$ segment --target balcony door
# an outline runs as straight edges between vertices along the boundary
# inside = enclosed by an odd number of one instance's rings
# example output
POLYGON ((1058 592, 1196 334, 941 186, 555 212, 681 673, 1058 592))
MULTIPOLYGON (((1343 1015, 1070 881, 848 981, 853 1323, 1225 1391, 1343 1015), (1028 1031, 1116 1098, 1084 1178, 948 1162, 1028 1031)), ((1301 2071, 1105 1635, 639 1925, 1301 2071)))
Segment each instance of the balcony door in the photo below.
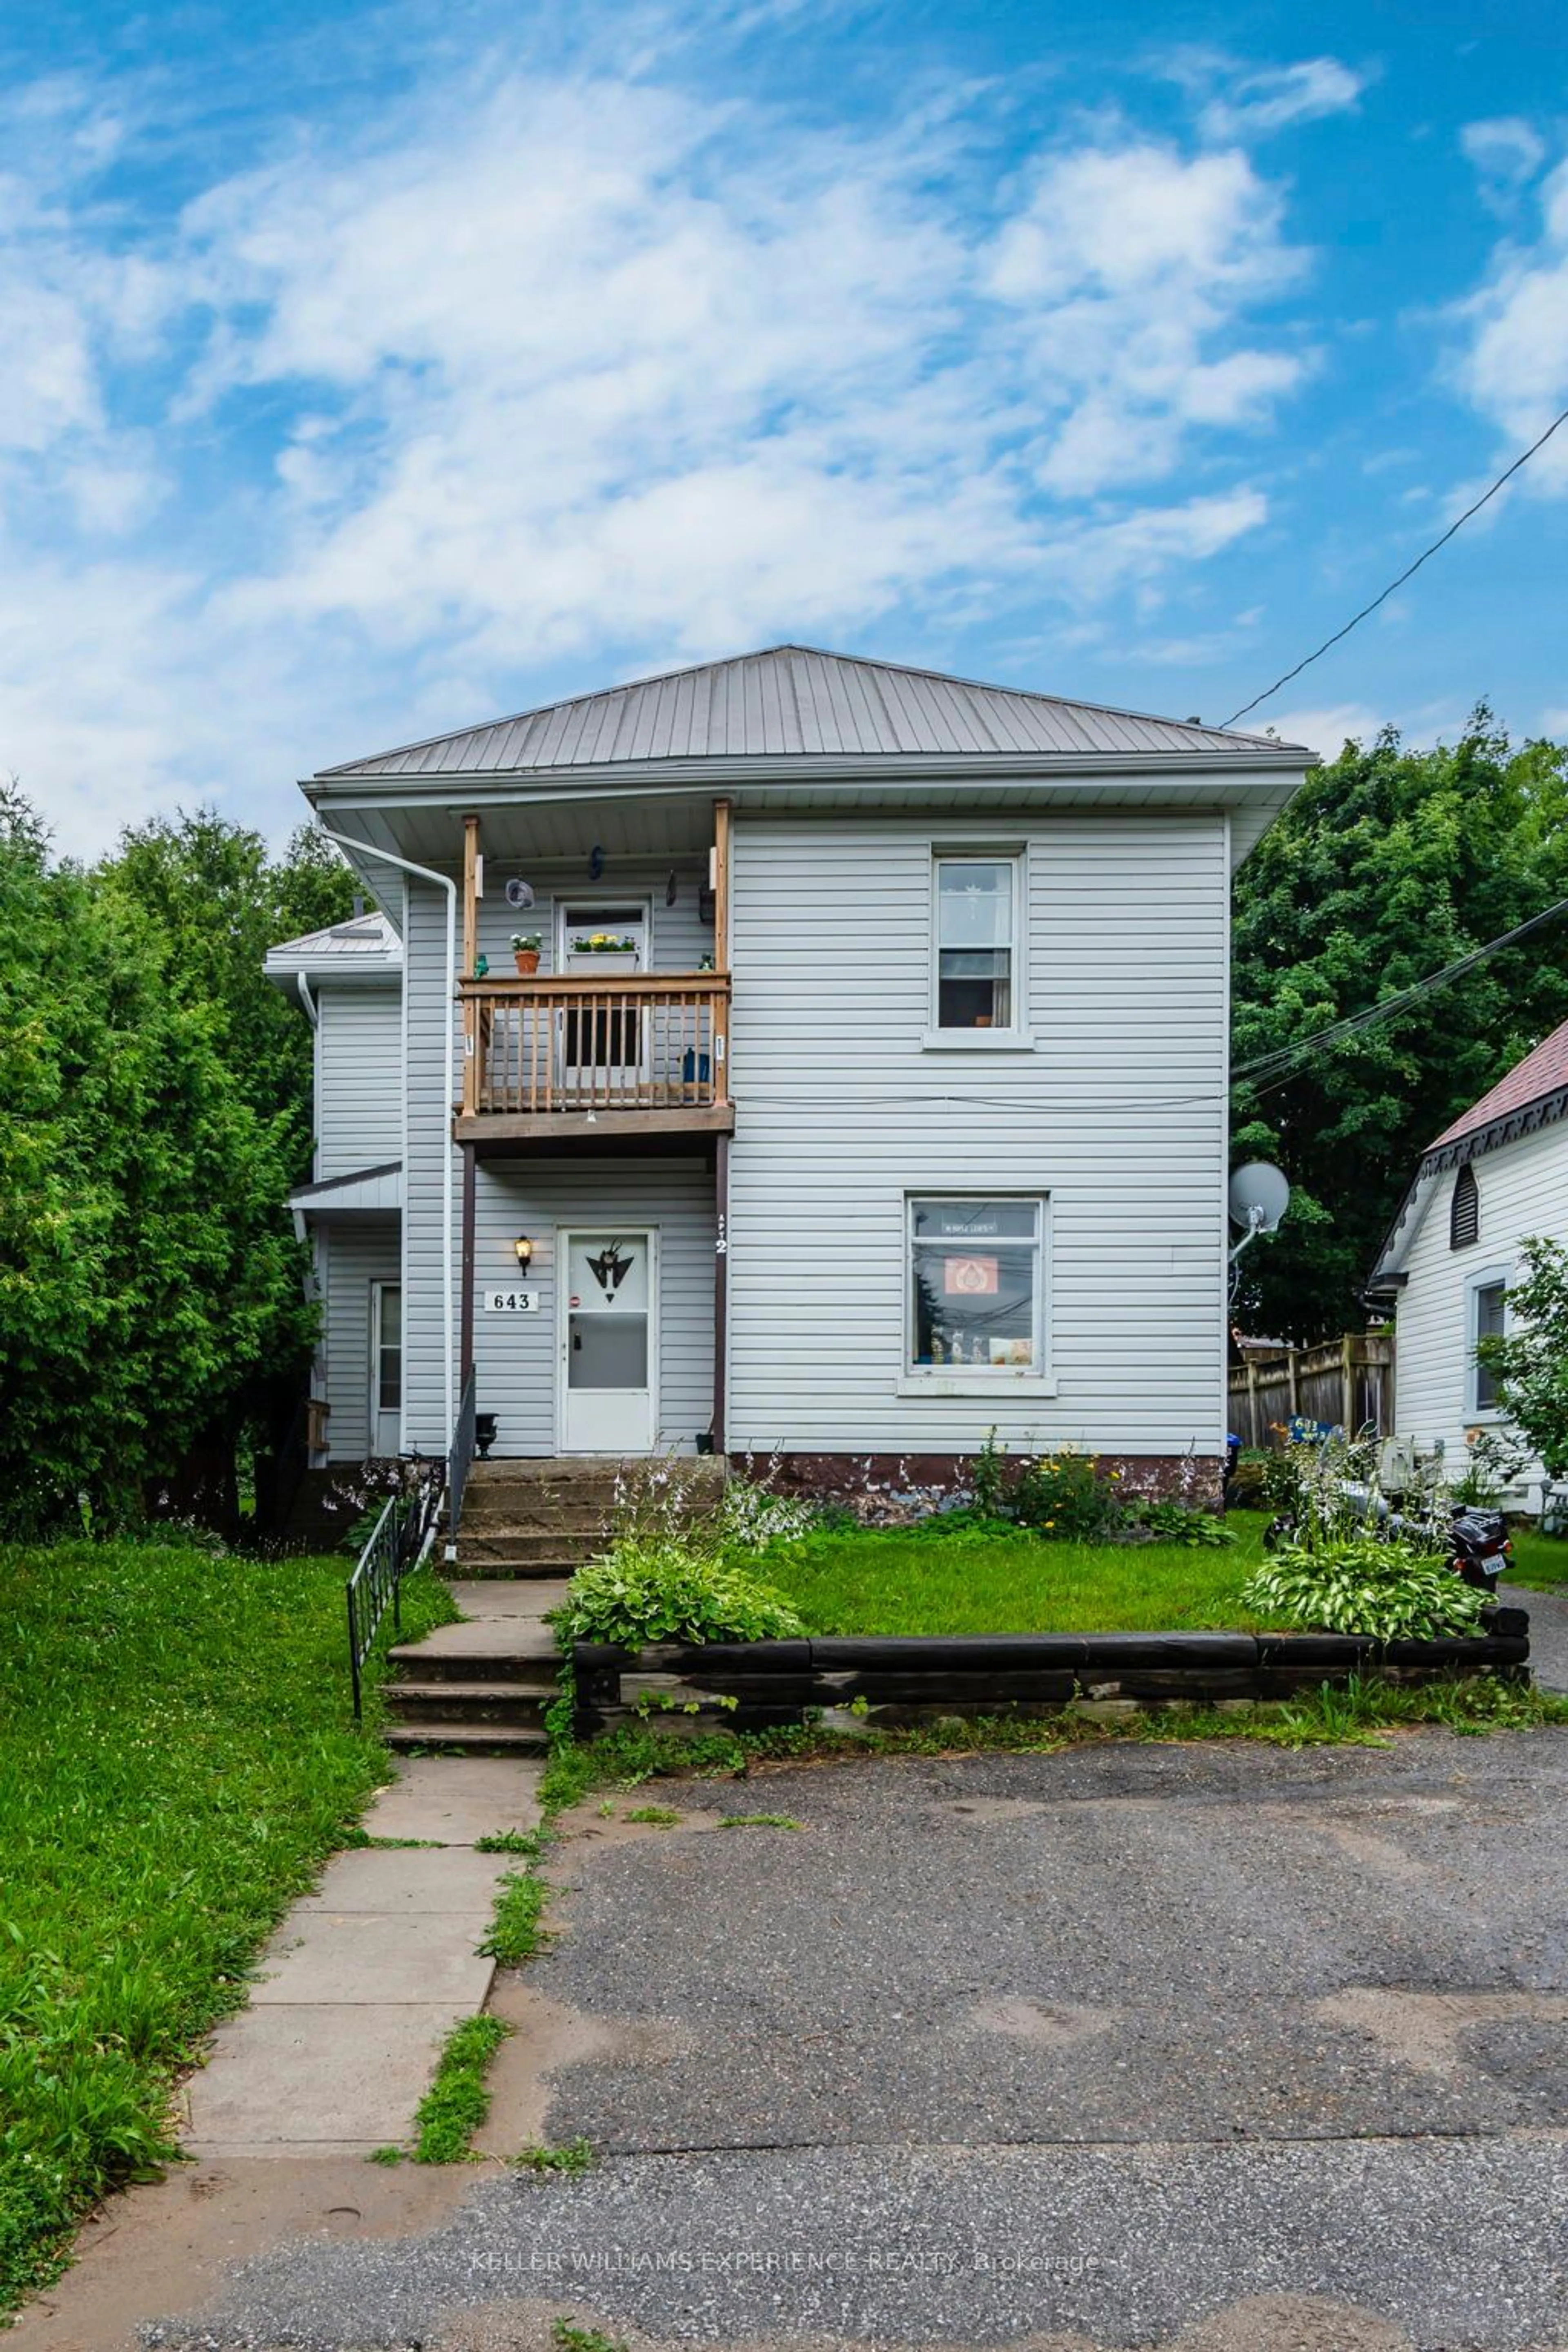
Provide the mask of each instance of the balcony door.
POLYGON ((605 992, 563 1008, 559 1080, 565 1096, 608 1102, 616 1096, 637 1091, 647 1075, 647 1022, 640 1003, 612 1001, 617 982, 647 970, 650 912, 647 901, 564 900, 558 907, 557 969, 564 975, 600 983, 605 992), (593 945, 595 940, 615 945, 593 945))
POLYGON ((653 1451, 657 1429, 657 1234, 651 1229, 598 1228, 567 1231, 559 1236, 557 1263, 562 1270, 558 1442, 562 1454, 639 1454, 653 1451))

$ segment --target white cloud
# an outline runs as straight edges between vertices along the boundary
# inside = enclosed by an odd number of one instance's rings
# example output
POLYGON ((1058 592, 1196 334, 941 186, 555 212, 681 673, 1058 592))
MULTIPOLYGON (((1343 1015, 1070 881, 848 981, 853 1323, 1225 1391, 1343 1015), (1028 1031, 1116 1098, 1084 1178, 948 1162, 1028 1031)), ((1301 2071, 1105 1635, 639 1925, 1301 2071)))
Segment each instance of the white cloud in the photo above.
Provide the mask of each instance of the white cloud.
MULTIPOLYGON (((712 119, 660 93, 509 88, 455 140, 426 123, 384 155, 235 182, 195 208, 189 226, 215 302, 259 308, 260 330, 217 349, 205 396, 295 377, 337 394, 297 435, 282 463, 293 533, 287 562, 234 592, 247 614, 351 610, 388 639, 413 644, 441 616, 494 649, 521 632, 549 647, 612 634, 699 652, 785 625, 843 625, 967 572, 1005 580, 1042 554, 1034 489, 1076 497, 1173 474, 1195 431, 1260 422, 1301 373, 1299 358, 1235 341, 1248 304, 1295 278, 1301 259, 1281 239, 1277 199, 1241 157, 1198 157, 1134 142, 1048 160, 999 233, 982 240, 921 184, 920 153, 819 138, 772 163, 715 142, 712 119)), ((1153 528, 1093 542, 1166 560, 1153 528)), ((1122 577, 1133 558, 1105 551, 1095 575, 1122 577)))
POLYGON ((1389 717, 1363 704, 1354 702, 1323 706, 1303 706, 1279 710, 1268 704, 1237 723, 1243 731, 1272 731, 1280 741, 1304 745, 1331 761, 1349 740, 1370 745, 1389 717))
POLYGON ((1508 209, 1521 188, 1534 176, 1546 158, 1545 144, 1533 128, 1521 117, 1481 120, 1462 127, 1459 145, 1480 180, 1483 197, 1496 209, 1508 209))
MULTIPOLYGON (((1540 188, 1541 230, 1532 245, 1506 238, 1495 247, 1483 283, 1456 313, 1468 336, 1457 370, 1460 386, 1478 408, 1496 423, 1512 452, 1531 443, 1568 403, 1568 160, 1558 163, 1540 188)), ((1568 492, 1568 429, 1565 425, 1518 479, 1523 492, 1568 492)))
MULTIPOLYGON (((1229 436, 1263 427, 1310 360, 1254 312, 1299 283, 1305 257, 1285 239, 1280 194, 1239 152, 1191 153, 1102 124, 1034 159, 980 215, 966 175, 942 176, 957 130, 836 135, 641 80, 561 68, 476 89, 429 77, 370 134, 297 123, 286 156, 216 183, 134 247, 68 179, 41 198, 9 190, 20 226, 0 288, 37 365, 9 381, 13 553, 0 575, 0 761, 53 803, 70 847, 175 796, 262 789, 396 730, 382 706, 417 707, 430 728, 469 720, 554 660, 653 665, 794 634, 843 636, 899 608, 963 621, 1043 601, 1071 615, 1125 594, 1152 603, 1168 579, 1231 548, 1267 519, 1265 491, 1189 470, 1229 436), (43 498, 57 514, 47 562, 30 565, 24 520, 43 498), (437 707, 460 678, 473 706, 437 707), (157 509, 158 553, 135 537, 157 509)), ((82 173, 117 131, 80 100, 82 173)))
POLYGON ((1256 424, 1300 378, 1305 362, 1295 354, 1250 347, 1224 350, 1251 302, 1285 289, 1299 276, 1305 258, 1281 238, 1279 199, 1240 152, 1186 159, 1168 146, 1138 143, 1051 158, 1041 171, 1027 203, 996 239, 991 268, 991 289, 1016 306, 1019 331, 1029 345, 1036 394, 1060 419, 1037 444, 1037 478, 1050 492, 1089 495, 1118 483, 1164 477, 1174 469, 1190 426, 1256 424))
POLYGON ((1166 73, 1203 101, 1198 124, 1205 136, 1219 143, 1256 140, 1300 123, 1322 119, 1355 107, 1369 78, 1331 57, 1322 56, 1276 68, 1252 68, 1221 51, 1189 47, 1178 52, 1167 62, 1166 73))

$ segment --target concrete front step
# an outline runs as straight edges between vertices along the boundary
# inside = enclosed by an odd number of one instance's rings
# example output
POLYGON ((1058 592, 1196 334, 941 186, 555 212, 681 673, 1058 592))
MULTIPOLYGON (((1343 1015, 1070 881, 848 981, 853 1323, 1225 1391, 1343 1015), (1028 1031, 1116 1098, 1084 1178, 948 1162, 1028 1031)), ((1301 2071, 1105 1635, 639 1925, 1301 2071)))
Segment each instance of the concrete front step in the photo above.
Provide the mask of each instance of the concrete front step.
POLYGON ((458 1536, 459 1557, 481 1558, 487 1554, 521 1560, 532 1559, 578 1561, 603 1547, 605 1539, 602 1529, 561 1530, 483 1524, 470 1526, 466 1516, 458 1536))
POLYGON ((499 1684, 552 1690, 559 1654, 548 1634, 529 1651, 521 1653, 501 1643, 458 1652, 437 1650, 424 1644, 398 1645, 388 1654, 397 1678, 387 1685, 394 1691, 406 1683, 499 1684))
POLYGON ((543 1733, 542 1712, 557 1695, 553 1684, 528 1685, 509 1680, 488 1682, 436 1679, 419 1682, 388 1682, 384 1690, 389 1711, 400 1725, 411 1720, 483 1727, 508 1726, 543 1733))
POLYGON ((394 1720, 384 1727, 384 1743, 395 1752, 433 1748, 474 1755, 544 1756, 549 1747, 542 1730, 512 1725, 482 1722, 468 1723, 408 1718, 394 1720))
POLYGON ((603 1538, 608 1521, 608 1512, 593 1504, 565 1503, 556 1507, 530 1501, 526 1496, 495 1491, 475 1501, 465 1501, 462 1527, 465 1532, 488 1533, 497 1530, 537 1536, 560 1536, 581 1539, 603 1538))
MULTIPOLYGON (((660 1457, 584 1454, 563 1456, 496 1456, 473 1462, 469 1475, 470 1487, 498 1484, 530 1483, 579 1484, 595 1482, 613 1486, 618 1479, 637 1479, 658 1465, 660 1457)), ((728 1471, 722 1457, 684 1456, 669 1458, 686 1481, 723 1485, 728 1471)))
POLYGON ((502 1554, 476 1558, 459 1544, 458 1560, 447 1564, 447 1576, 466 1580, 523 1580, 554 1585, 570 1579, 578 1562, 572 1559, 520 1559, 502 1554))

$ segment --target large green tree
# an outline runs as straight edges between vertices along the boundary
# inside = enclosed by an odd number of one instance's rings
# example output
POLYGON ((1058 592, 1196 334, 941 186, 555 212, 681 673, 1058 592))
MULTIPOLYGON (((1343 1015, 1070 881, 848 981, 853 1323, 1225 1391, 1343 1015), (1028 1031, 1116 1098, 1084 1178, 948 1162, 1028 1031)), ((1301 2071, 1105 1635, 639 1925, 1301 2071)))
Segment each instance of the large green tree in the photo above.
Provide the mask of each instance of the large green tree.
POLYGON ((44 828, 15 790, 0 791, 0 1441, 11 1467, 2 1517, 16 1529, 48 1527, 84 1497, 100 1520, 125 1520, 200 1439, 235 1432, 286 1369, 303 1360, 314 1322, 303 1291, 304 1263, 283 1204, 309 1133, 310 1052, 289 1027, 305 1028, 260 976, 260 953, 274 937, 345 910, 348 878, 306 845, 273 869, 255 839, 205 817, 130 836, 118 857, 93 871, 50 862, 44 828))
MULTIPOLYGON (((1513 748, 1483 706, 1454 745, 1412 751, 1389 730, 1315 772, 1240 872, 1237 888, 1233 983, 1233 1065, 1238 1068, 1393 995, 1568 896, 1568 750, 1542 740, 1513 748)), ((1568 1013, 1568 919, 1357 1035, 1306 1054, 1282 1078, 1237 1085, 1233 1104, 1235 1155, 1278 1159, 1294 1185, 1291 1213, 1278 1235, 1249 1252, 1241 1309, 1251 1327, 1299 1340, 1316 1339, 1364 1321, 1361 1292, 1420 1155, 1442 1130, 1568 1013)))
POLYGON ((299 1009, 263 976, 263 958, 270 945, 343 919, 351 912, 354 882, 348 867, 315 825, 300 826, 280 858, 270 856, 263 836, 203 809, 128 829, 97 873, 104 887, 150 916, 167 944, 169 982, 183 1003, 209 1007, 221 1045, 229 1055, 247 1099, 263 1115, 281 1114, 288 1119, 295 1179, 309 1175, 312 1076, 310 1033, 299 1009))

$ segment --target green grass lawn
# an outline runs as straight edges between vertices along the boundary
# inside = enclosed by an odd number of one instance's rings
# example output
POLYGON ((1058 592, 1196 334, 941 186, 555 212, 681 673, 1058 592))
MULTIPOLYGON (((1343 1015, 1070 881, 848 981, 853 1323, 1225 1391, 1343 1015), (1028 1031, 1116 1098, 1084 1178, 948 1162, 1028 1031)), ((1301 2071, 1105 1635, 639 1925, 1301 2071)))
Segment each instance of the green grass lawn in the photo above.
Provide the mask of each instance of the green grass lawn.
MULTIPOLYGON (((356 1730, 350 1713, 342 1559, 258 1562, 160 1545, 74 1545, 0 1549, 0 2311, 50 2272, 66 2229, 104 2187, 156 2163, 167 2142, 171 2087, 204 2030, 243 2000, 247 1965, 292 1896, 302 1890, 387 1769, 374 1721, 356 1730)), ((454 1614, 444 1587, 422 1576, 405 1595, 405 1633, 454 1614)))
POLYGON ((1227 1521, 1240 1539, 1226 1549, 1190 1549, 1173 1544, 1122 1545, 1040 1539, 1018 1529, 997 1535, 975 1532, 822 1531, 770 1549, 761 1571, 792 1600, 814 1633, 904 1634, 1134 1631, 1215 1627, 1250 1631, 1260 1622, 1240 1607, 1238 1590, 1261 1558, 1267 1513, 1237 1511, 1227 1521))
POLYGON ((1525 1530, 1516 1524, 1512 1530, 1513 1561, 1507 1580, 1514 1584, 1547 1591, 1568 1586, 1568 1540, 1525 1530))

